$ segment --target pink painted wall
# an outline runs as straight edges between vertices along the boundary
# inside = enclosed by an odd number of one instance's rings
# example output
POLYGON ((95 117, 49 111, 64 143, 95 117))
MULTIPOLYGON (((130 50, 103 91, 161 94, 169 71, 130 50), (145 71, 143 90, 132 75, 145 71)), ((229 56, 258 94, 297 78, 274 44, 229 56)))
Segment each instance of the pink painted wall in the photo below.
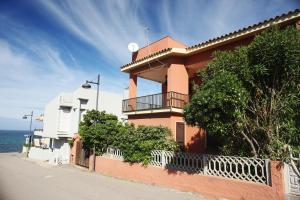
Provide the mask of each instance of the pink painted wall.
POLYGON ((148 45, 150 46, 146 46, 140 49, 136 52, 132 54, 132 61, 138 60, 149 55, 160 51, 167 48, 185 48, 188 46, 176 40, 175 40, 169 36, 167 36, 150 44, 148 45))
MULTIPOLYGON (((152 114, 133 115, 129 115, 128 118, 128 123, 132 123, 136 126, 141 125, 155 126, 159 126, 159 125, 167 127, 172 131, 172 135, 175 141, 176 137, 176 122, 184 122, 182 114, 170 113, 150 113, 152 114)), ((205 153, 206 151, 206 133, 202 130, 196 127, 192 127, 185 124, 185 149, 191 152, 198 153, 205 153)))
POLYGON ((77 162, 76 158, 77 159, 76 155, 80 152, 77 151, 79 151, 80 141, 80 136, 77 134, 76 133, 73 139, 74 139, 73 145, 70 152, 70 162, 71 164, 75 164, 77 162))
POLYGON ((249 38, 245 38, 235 41, 233 41, 229 43, 223 44, 221 46, 194 54, 185 58, 185 62, 184 63, 190 76, 194 76, 197 71, 205 67, 208 63, 210 61, 213 59, 213 54, 215 51, 219 51, 232 50, 238 46, 243 46, 247 45, 252 41, 254 37, 252 36, 247 37, 249 38))
POLYGON ((135 98, 137 93, 137 75, 136 75, 132 73, 130 73, 129 76, 129 97, 127 98, 135 98))
POLYGON ((133 115, 129 115, 128 117, 128 121, 129 123, 133 123, 136 126, 142 125, 155 126, 165 126, 170 128, 171 126, 171 121, 170 116, 171 118, 171 113, 155 113, 151 114, 147 114, 133 115))
POLYGON ((154 184, 191 192, 196 192, 209 197, 220 198, 226 198, 234 200, 283 200, 284 191, 283 182, 283 169, 277 167, 279 162, 271 162, 271 168, 272 188, 271 186, 243 181, 227 179, 214 176, 208 176, 196 174, 190 174, 173 170, 169 170, 157 167, 150 166, 146 167, 139 164, 133 164, 133 165, 116 160, 99 156, 100 157, 96 157, 96 172, 128 180, 138 181, 151 184, 154 184))
POLYGON ((189 86, 189 79, 187 71, 182 59, 178 58, 175 58, 171 60, 171 63, 168 68, 167 75, 167 88, 168 92, 172 91, 184 94, 188 94, 189 86))

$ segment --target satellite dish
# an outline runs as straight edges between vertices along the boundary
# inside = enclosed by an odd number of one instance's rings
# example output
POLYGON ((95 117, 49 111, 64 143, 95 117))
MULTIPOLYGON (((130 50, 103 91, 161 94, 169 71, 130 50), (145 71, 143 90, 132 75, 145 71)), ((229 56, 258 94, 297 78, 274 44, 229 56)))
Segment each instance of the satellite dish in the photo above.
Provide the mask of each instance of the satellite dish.
POLYGON ((128 46, 128 50, 131 52, 135 52, 139 50, 139 48, 137 44, 135 43, 129 43, 128 46))

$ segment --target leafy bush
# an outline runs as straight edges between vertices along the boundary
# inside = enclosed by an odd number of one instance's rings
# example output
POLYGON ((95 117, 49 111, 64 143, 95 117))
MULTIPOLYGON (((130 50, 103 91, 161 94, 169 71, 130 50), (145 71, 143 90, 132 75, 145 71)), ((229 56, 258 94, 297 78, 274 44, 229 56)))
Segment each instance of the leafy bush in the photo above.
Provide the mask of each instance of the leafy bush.
POLYGON ((74 143, 74 139, 70 139, 69 141, 68 139, 68 143, 71 148, 73 147, 74 143))
POLYGON ((119 147, 123 153, 125 160, 129 162, 141 162, 147 165, 151 160, 151 150, 168 150, 173 151, 177 149, 177 145, 175 141, 171 139, 171 133, 169 129, 161 126, 140 126, 132 131, 126 133, 130 133, 130 135, 127 134, 125 140, 126 142, 121 143, 119 147))
POLYGON ((80 124, 79 133, 80 136, 83 142, 84 147, 88 148, 92 148, 95 147, 96 153, 96 154, 100 155, 104 153, 109 146, 114 143, 113 142, 115 137, 119 132, 119 128, 120 129, 122 125, 118 120, 116 116, 111 114, 108 114, 104 111, 101 112, 95 110, 89 111, 84 115, 83 120, 80 124))
POLYGON ((300 32, 293 27, 289 27, 283 30, 274 27, 258 35, 248 47, 239 47, 232 51, 215 52, 214 56, 214 60, 208 64, 207 68, 199 72, 199 76, 203 79, 203 85, 195 88, 195 93, 190 102, 185 109, 185 119, 190 124, 197 125, 207 130, 208 134, 218 136, 223 143, 218 147, 223 154, 262 157, 268 157, 274 159, 285 159, 289 149, 296 151, 300 151, 300 81, 300 32))
POLYGON ((87 112, 84 116, 83 122, 80 123, 80 129, 79 134, 83 142, 83 145, 87 148, 91 148, 95 147, 96 154, 100 155, 104 153, 108 147, 112 147, 120 149, 123 152, 124 160, 132 163, 136 162, 146 164, 148 164, 151 159, 151 150, 177 150, 177 143, 171 138, 171 133, 169 129, 161 126, 140 126, 136 129, 133 125, 118 123, 117 116, 93 110, 87 112))

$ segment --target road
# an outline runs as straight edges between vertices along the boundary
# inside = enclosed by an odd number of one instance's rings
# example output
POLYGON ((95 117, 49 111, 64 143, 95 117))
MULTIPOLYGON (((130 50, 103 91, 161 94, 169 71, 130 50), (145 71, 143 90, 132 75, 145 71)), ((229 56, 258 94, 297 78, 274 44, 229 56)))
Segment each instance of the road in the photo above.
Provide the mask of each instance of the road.
POLYGON ((197 194, 189 193, 162 187, 122 180, 96 173, 90 172, 88 170, 69 165, 65 166, 52 166, 46 163, 35 161, 25 158, 20 153, 0 153, 0 200, 95 200, 99 199, 122 200, 149 200, 153 199, 192 200, 204 200, 205 198, 197 194))

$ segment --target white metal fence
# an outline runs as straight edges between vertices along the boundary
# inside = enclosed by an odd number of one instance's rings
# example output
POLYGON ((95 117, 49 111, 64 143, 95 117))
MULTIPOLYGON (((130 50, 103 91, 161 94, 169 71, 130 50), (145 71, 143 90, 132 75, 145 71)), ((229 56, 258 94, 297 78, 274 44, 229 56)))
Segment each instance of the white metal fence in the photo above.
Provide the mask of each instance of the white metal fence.
POLYGON ((123 160, 123 152, 122 154, 121 150, 114 148, 107 148, 107 150, 105 154, 104 155, 104 156, 116 159, 123 160))
MULTIPOLYGON (((223 177, 255 182, 269 185, 269 159, 251 158, 231 156, 222 156, 202 154, 197 154, 181 152, 175 152, 156 150, 151 152, 152 158, 150 164, 154 166, 182 171, 185 171, 189 173, 193 173, 207 175, 219 176, 223 177)), ((122 152, 120 150, 113 148, 109 148, 105 155, 113 158, 123 160, 122 152)))
POLYGON ((290 163, 286 163, 285 166, 285 182, 286 196, 287 194, 286 199, 300 199, 300 154, 296 155, 291 154, 290 159, 291 157, 291 159, 290 163))

